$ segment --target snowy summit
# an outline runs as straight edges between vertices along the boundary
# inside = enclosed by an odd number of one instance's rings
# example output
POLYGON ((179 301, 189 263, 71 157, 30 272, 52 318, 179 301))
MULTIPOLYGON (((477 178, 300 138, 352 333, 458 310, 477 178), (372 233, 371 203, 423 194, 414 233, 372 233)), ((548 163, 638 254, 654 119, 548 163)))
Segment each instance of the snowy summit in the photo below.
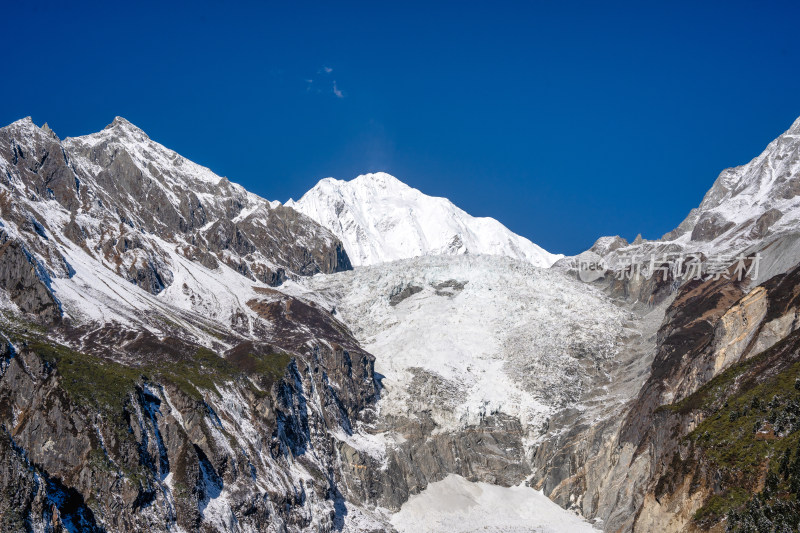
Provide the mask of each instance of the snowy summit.
POLYGON ((286 205, 306 215, 328 229, 341 240, 353 266, 369 265, 426 255, 484 254, 505 256, 529 262, 538 267, 549 267, 562 256, 548 252, 527 239, 512 232, 495 219, 473 217, 445 198, 428 196, 388 174, 380 172, 362 175, 350 181, 327 178, 322 180, 298 201, 289 200, 286 205))

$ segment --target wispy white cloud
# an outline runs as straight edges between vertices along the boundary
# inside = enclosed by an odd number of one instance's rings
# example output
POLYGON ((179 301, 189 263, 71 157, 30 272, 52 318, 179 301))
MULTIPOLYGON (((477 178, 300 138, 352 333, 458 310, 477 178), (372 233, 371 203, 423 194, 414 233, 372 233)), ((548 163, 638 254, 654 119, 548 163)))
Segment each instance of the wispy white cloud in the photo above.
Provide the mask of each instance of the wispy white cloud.
POLYGON ((316 75, 304 80, 306 87, 306 92, 320 94, 331 94, 340 99, 345 98, 346 94, 340 89, 336 81, 329 75, 333 72, 333 68, 326 66, 322 66, 317 71, 316 75))

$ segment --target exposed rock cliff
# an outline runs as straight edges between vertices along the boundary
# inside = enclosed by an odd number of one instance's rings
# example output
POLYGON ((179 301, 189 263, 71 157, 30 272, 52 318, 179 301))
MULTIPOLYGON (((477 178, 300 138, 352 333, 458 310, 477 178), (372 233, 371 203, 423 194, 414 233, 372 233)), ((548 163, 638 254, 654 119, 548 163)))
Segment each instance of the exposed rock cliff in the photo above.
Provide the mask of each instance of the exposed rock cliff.
MULTIPOLYGON (((796 527, 798 515, 788 474, 763 492, 768 472, 778 472, 782 457, 796 446, 794 406, 799 399, 793 387, 797 375, 797 296, 800 285, 796 189, 800 177, 797 121, 792 128, 767 147, 766 151, 747 165, 724 171, 701 203, 678 228, 659 241, 638 240, 630 244, 619 238, 601 238, 591 250, 608 270, 595 284, 635 311, 654 313, 659 332, 641 347, 639 377, 645 381, 634 399, 594 423, 574 425, 567 437, 552 438, 538 450, 535 484, 562 505, 578 507, 585 516, 601 520, 606 531, 691 531, 709 528, 782 531, 781 527, 796 527), (692 253, 706 265, 714 261, 729 269, 720 276, 704 271, 700 281, 668 269, 662 279, 660 269, 648 280, 631 276, 635 271, 674 265, 669 259, 692 253), (743 266, 760 266, 738 281, 736 258, 748 256, 743 266), (760 499, 747 501, 756 492, 760 499)), ((581 256, 561 260, 555 268, 576 274, 581 256)))

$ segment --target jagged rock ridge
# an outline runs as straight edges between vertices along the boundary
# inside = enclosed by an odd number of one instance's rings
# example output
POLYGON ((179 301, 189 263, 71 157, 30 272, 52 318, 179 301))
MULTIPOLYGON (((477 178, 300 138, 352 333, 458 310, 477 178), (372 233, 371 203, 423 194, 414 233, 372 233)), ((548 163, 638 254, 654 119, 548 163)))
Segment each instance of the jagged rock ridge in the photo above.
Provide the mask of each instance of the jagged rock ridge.
POLYGON ((118 116, 104 131, 60 141, 50 129, 37 128, 28 117, 0 130, 0 173, 5 179, 3 190, 5 232, 16 235, 24 232, 39 237, 28 239, 31 253, 40 257, 50 277, 69 277, 70 271, 58 254, 59 241, 70 241, 119 275, 156 295, 171 285, 175 267, 163 249, 173 249, 183 256, 213 270, 221 262, 251 279, 275 285, 290 276, 332 272, 351 267, 340 242, 325 229, 276 202, 268 202, 153 141, 141 130, 118 116))

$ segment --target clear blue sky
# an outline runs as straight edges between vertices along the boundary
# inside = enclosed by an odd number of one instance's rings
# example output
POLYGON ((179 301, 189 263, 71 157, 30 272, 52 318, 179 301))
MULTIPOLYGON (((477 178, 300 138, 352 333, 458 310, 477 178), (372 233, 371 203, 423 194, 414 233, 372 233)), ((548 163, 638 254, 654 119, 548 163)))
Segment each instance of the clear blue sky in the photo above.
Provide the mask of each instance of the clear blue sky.
POLYGON ((421 2, 280 2, 268 3, 195 2, 168 6, 110 2, 82 7, 75 3, 12 2, 4 5, 0 24, 3 46, 3 78, 0 84, 0 122, 5 124, 30 114, 38 125, 47 121, 62 138, 99 130, 120 114, 144 129, 155 140, 270 199, 298 198, 322 177, 350 178, 368 171, 384 170, 428 194, 448 197, 471 214, 493 217, 553 252, 577 253, 605 233, 656 238, 675 227, 700 200, 722 168, 748 162, 800 115, 800 9, 797 2, 641 2, 421 2))

